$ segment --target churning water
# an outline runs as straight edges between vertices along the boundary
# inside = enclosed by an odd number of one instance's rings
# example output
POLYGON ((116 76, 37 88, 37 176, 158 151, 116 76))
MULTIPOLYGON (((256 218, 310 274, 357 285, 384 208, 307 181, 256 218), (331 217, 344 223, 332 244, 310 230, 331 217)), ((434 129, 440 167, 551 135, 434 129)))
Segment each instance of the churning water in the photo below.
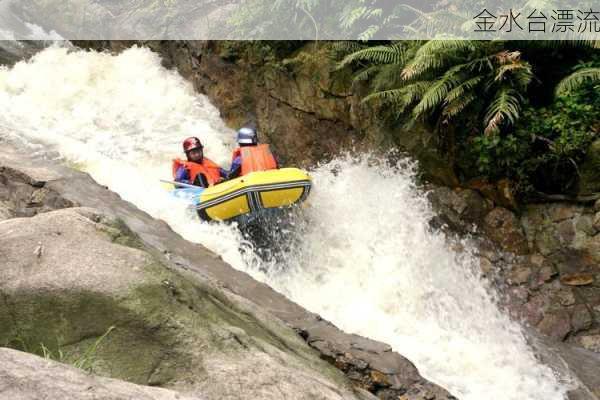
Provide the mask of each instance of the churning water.
POLYGON ((199 95, 176 73, 162 68, 158 56, 143 48, 132 48, 117 56, 52 47, 38 54, 31 60, 0 71, 0 135, 20 141, 34 152, 57 157, 90 173, 95 179, 155 217, 163 219, 187 239, 204 244, 238 269, 244 270, 345 330, 385 342, 414 362, 424 376, 445 387, 461 399, 546 400, 563 399, 566 388, 552 370, 538 362, 518 326, 498 310, 491 291, 477 274, 476 259, 467 252, 455 253, 441 234, 427 228, 432 212, 422 192, 414 184, 414 166, 407 160, 392 167, 368 154, 352 158, 342 157, 313 169, 314 186, 309 204, 297 217, 291 234, 295 244, 282 250, 285 262, 262 262, 235 227, 222 224, 206 224, 190 218, 183 205, 166 194, 158 179, 170 179, 170 159, 180 154, 180 142, 185 136, 198 135, 205 144, 205 154, 215 161, 227 165, 233 145, 233 131, 225 127, 217 111, 204 96, 199 95))

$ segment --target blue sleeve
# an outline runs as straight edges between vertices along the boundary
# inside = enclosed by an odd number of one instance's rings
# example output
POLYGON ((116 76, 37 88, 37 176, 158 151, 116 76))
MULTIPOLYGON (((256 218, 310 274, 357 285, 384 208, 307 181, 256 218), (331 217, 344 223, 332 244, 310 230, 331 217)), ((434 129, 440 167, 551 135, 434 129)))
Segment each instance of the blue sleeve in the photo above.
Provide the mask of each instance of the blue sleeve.
POLYGON ((175 179, 176 182, 191 184, 189 174, 186 168, 182 166, 180 166, 177 170, 176 172, 175 179))
POLYGON ((238 176, 241 169, 241 156, 240 158, 239 156, 233 159, 229 172, 228 173, 228 177, 230 178, 234 178, 238 176))
POLYGON ((232 172, 241 167, 241 157, 238 156, 233 160, 230 168, 230 172, 232 172))

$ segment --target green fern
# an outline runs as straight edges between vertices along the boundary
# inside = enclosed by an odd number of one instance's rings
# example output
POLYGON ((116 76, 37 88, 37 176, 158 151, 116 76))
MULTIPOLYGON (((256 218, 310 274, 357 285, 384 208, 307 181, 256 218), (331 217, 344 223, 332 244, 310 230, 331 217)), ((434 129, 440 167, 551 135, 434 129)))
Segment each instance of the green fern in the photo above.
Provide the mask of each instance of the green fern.
POLYGON ((370 25, 367 29, 358 35, 358 39, 360 40, 367 41, 372 39, 380 30, 380 26, 376 25, 370 25))
POLYGON ((490 134, 512 125, 518 119, 522 100, 521 92, 525 92, 533 77, 531 65, 522 59, 520 51, 511 51, 504 48, 506 43, 497 41, 491 42, 453 40, 412 43, 394 43, 365 48, 347 55, 338 66, 357 65, 361 68, 355 75, 355 81, 370 81, 372 93, 363 98, 365 102, 376 101, 396 107, 400 114, 411 108, 411 119, 427 119, 431 117, 445 123, 472 109, 480 116, 484 133, 490 134))
POLYGON ((514 124, 519 117, 521 106, 522 97, 518 91, 510 87, 502 86, 496 93, 493 99, 488 107, 484 118, 485 128, 484 132, 487 136, 496 134, 500 131, 500 127, 504 123, 514 124))
POLYGON ((447 123, 458 115, 474 101, 477 97, 475 93, 469 92, 462 96, 449 101, 447 105, 444 109, 442 113, 444 118, 442 122, 447 123))
POLYGON ((401 112, 403 112, 405 108, 422 99, 423 95, 427 92, 433 83, 428 81, 422 81, 407 85, 399 89, 384 90, 372 93, 364 98, 362 101, 364 103, 372 101, 379 101, 385 104, 399 107, 401 112))
POLYGON ((362 101, 364 103, 374 101, 379 101, 390 104, 398 106, 405 107, 406 105, 404 100, 405 96, 405 92, 404 87, 400 89, 394 89, 375 92, 365 97, 362 101))
POLYGON ((403 64, 405 60, 405 56, 404 45, 400 43, 401 44, 394 44, 387 46, 383 45, 365 48, 348 55, 339 63, 337 68, 340 69, 357 62, 360 61, 368 63, 383 64, 403 64))
POLYGON ((446 97, 446 102, 451 103, 459 98, 468 94, 468 92, 472 92, 483 79, 483 76, 475 76, 475 77, 468 79, 464 81, 459 85, 454 88, 450 91, 448 93, 446 97))
POLYGON ((343 28, 349 28, 353 26, 356 22, 362 18, 367 14, 369 10, 366 6, 361 6, 363 7, 352 8, 342 15, 340 22, 340 26, 343 28))
POLYGON ((576 71, 559 82, 555 90, 555 94, 558 96, 566 94, 574 91, 583 85, 587 83, 600 83, 600 67, 590 67, 588 68, 582 68, 576 71))
POLYGON ((435 82, 423 95, 420 101, 413 110, 413 115, 416 117, 421 117, 428 112, 433 110, 441 105, 445 101, 447 96, 450 91, 460 84, 460 81, 452 69, 435 82))
POLYGON ((381 71, 381 66, 377 65, 373 65, 371 66, 366 68, 356 74, 353 78, 353 82, 367 81, 373 78, 373 76, 374 76, 381 71))

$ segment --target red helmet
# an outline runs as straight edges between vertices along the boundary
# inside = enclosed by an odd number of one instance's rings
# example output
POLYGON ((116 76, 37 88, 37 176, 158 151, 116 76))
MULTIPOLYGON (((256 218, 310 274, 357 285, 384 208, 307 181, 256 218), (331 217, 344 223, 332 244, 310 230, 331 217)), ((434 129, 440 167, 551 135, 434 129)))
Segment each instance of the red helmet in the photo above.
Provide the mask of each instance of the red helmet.
POLYGON ((185 139, 183 143, 183 149, 186 153, 194 149, 198 148, 202 149, 203 147, 202 143, 200 141, 197 137, 190 137, 186 139, 185 139))

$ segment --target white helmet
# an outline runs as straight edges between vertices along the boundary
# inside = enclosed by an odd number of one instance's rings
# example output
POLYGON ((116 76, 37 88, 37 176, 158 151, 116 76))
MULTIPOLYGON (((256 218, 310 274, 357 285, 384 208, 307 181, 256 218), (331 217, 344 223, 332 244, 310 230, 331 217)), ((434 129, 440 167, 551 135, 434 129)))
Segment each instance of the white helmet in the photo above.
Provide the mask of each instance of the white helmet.
POLYGON ((255 145, 258 143, 258 139, 256 129, 249 127, 245 126, 237 131, 237 143, 241 145, 255 145))

